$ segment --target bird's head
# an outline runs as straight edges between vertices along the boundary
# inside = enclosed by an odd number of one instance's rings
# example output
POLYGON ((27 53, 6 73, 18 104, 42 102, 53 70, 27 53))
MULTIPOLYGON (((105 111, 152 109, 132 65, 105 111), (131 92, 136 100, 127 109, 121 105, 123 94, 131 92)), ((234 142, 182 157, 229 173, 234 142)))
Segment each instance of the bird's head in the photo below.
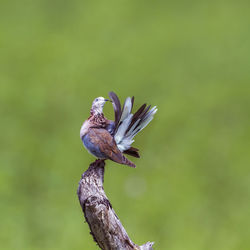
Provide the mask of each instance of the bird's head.
POLYGON ((107 101, 111 101, 108 99, 103 98, 105 97, 98 97, 93 101, 91 111, 94 114, 102 114, 104 105, 107 101))

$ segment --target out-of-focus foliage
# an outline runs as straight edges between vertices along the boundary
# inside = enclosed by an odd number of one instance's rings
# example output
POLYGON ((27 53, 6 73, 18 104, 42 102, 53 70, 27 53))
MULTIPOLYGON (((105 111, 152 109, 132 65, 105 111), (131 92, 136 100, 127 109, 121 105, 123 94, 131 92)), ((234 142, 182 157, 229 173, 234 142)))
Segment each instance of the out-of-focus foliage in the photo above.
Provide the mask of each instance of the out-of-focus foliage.
MULTIPOLYGON (((2 0, 0 4, 0 151, 0 244, 2 249, 97 249, 90 235, 77 199, 76 191, 81 174, 94 159, 83 147, 79 137, 79 130, 82 123, 88 116, 92 100, 98 96, 106 96, 113 89, 123 101, 128 96, 134 95, 136 107, 145 102, 158 106, 159 110, 154 120, 136 139, 135 146, 140 148, 142 158, 134 161, 138 167, 134 169, 107 161, 105 177, 105 190, 113 206, 133 241, 138 244, 155 241, 155 249, 188 250, 227 250, 250 249, 250 163, 249 159, 250 139, 249 127, 250 87, 250 24, 249 11, 250 5, 248 1, 131 1, 63 1, 37 0, 12 1, 2 0)), ((110 119, 113 115, 111 104, 107 104, 104 111, 110 119)))

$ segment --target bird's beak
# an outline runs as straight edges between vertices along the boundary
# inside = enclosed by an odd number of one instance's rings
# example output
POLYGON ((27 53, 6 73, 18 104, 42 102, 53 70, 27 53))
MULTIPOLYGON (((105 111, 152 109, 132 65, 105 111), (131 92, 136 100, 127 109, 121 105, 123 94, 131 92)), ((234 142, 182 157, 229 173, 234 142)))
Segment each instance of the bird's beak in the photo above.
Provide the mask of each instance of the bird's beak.
POLYGON ((105 102, 109 101, 112 102, 111 100, 107 99, 105 99, 105 102))

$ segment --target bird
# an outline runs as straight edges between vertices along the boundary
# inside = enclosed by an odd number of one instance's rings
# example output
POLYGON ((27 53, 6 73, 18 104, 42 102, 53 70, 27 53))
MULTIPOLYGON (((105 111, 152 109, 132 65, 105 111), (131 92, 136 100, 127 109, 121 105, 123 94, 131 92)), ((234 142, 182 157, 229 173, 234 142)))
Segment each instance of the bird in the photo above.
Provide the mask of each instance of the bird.
POLYGON ((84 146, 88 152, 97 158, 97 160, 111 160, 117 163, 132 167, 136 167, 136 165, 123 155, 126 154, 140 159, 139 149, 131 146, 134 141, 135 134, 137 134, 149 124, 157 111, 157 107, 155 106, 151 108, 151 105, 148 106, 144 103, 133 115, 132 110, 134 102, 134 98, 127 97, 122 108, 118 96, 113 92, 109 92, 109 99, 105 99, 104 97, 98 97, 93 100, 89 118, 83 122, 80 131, 80 137, 84 146), (103 113, 103 107, 108 100, 112 103, 115 117, 114 121, 107 119, 103 113))

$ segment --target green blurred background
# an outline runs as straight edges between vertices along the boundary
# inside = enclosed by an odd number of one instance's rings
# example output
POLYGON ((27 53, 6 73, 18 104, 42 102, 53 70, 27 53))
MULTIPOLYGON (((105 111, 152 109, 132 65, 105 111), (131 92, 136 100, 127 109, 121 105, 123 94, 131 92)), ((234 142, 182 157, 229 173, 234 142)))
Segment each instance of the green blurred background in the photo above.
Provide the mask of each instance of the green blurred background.
MULTIPOLYGON (((0 249, 98 249, 90 235, 81 210, 76 193, 81 174, 94 159, 83 147, 79 135, 80 126, 89 115, 90 106, 94 98, 100 96, 108 97, 108 91, 115 91, 121 99, 134 95, 136 108, 144 102, 158 106, 158 112, 153 122, 136 139, 134 146, 140 148, 142 159, 135 159, 136 169, 108 162, 106 167, 104 187, 108 197, 132 240, 138 244, 155 240, 155 249, 188 250, 238 250, 250 249, 250 134, 249 130, 250 120, 250 32, 249 1, 157 1, 127 0, 117 1, 39 0, 10 1, 0 0, 0 108, 1 116, 0 151, 0 249)), ((112 104, 107 104, 104 111, 108 118, 113 118, 112 104)))

